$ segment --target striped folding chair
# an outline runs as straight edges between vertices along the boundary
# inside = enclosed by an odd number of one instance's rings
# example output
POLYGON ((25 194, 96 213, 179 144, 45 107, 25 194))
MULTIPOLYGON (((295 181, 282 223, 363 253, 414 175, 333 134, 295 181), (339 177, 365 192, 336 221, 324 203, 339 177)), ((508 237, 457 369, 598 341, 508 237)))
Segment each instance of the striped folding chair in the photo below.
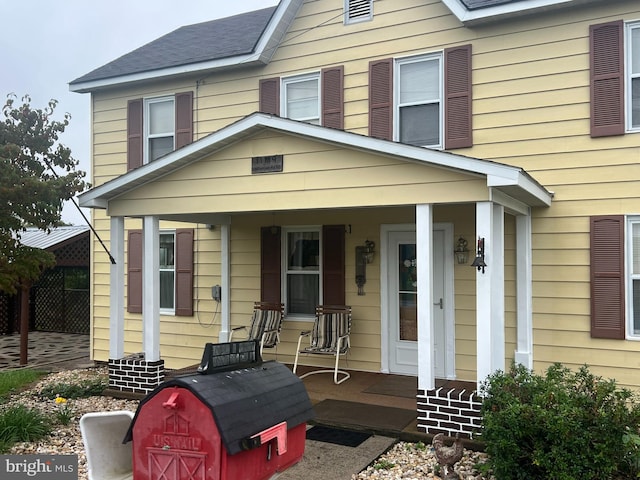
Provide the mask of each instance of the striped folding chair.
POLYGON ((240 330, 247 330, 247 340, 254 340, 260 342, 260 355, 262 356, 263 348, 274 348, 277 356, 277 347, 280 340, 280 333, 284 316, 284 304, 280 303, 259 302, 255 302, 254 305, 251 323, 248 327, 246 326, 236 327, 231 330, 229 341, 231 343, 234 333, 240 330))
POLYGON ((300 376, 300 379, 312 374, 321 373, 334 373, 334 384, 339 384, 351 377, 347 371, 339 370, 339 359, 341 355, 346 355, 350 348, 350 335, 352 320, 351 306, 319 305, 315 311, 315 322, 312 330, 301 332, 299 339, 293 368, 293 372, 296 372, 300 354, 330 355, 335 357, 335 365, 333 369, 312 370, 300 376), (304 337, 309 337, 309 346, 301 347, 304 337))

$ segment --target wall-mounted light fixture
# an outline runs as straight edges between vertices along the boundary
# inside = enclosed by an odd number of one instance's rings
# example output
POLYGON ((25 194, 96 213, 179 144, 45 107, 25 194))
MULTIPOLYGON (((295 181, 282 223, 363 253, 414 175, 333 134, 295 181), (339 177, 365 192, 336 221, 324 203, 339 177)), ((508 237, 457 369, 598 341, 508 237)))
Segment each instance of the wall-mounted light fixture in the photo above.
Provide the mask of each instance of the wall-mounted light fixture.
POLYGON ((363 287, 366 282, 366 264, 373 262, 375 249, 375 243, 372 241, 366 240, 364 246, 356 246, 356 283, 358 287, 358 295, 365 295, 363 287))
POLYGON ((485 273, 485 267, 487 266, 484 260, 485 255, 484 252, 484 247, 485 239, 479 236, 477 244, 477 253, 475 258, 471 266, 476 268, 483 273, 485 273))
POLYGON ((466 264, 468 260, 468 247, 467 249, 468 242, 461 236, 459 238, 454 252, 457 264, 466 264))

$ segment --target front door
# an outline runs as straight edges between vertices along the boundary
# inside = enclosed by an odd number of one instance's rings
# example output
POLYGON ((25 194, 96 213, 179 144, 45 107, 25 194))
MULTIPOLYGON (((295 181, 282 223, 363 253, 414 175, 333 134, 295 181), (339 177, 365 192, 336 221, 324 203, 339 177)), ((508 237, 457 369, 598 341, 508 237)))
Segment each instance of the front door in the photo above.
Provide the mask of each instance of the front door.
MULTIPOLYGON (((417 315, 416 238, 415 231, 390 231, 388 241, 388 274, 389 310, 389 373, 412 375, 418 375, 417 315)), ((445 377, 445 363, 446 355, 444 302, 445 296, 445 278, 444 255, 446 255, 445 242, 445 230, 434 228, 433 246, 434 271, 433 292, 434 304, 433 308, 435 363, 435 373, 437 377, 445 377)))

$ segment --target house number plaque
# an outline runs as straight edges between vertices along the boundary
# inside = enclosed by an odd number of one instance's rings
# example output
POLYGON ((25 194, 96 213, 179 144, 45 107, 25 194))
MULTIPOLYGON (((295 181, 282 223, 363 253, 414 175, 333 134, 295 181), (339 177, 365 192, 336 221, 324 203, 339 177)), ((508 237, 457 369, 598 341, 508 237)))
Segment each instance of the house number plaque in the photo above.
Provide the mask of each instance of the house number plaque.
POLYGON ((283 155, 272 155, 268 156, 264 156, 252 157, 252 163, 251 165, 252 169, 251 174, 258 174, 262 173, 283 172, 283 155))

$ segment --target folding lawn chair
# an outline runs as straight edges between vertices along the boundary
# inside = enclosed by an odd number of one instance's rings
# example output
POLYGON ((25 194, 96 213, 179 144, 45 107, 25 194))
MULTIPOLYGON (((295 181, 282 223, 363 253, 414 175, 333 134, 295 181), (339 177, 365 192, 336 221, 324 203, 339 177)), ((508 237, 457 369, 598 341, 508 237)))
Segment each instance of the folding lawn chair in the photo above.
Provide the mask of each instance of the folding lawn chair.
POLYGON ((280 340, 280 333, 284 316, 284 304, 280 303, 259 302, 255 302, 254 305, 251 323, 249 327, 244 326, 233 328, 230 333, 229 342, 231 342, 234 333, 243 329, 247 331, 247 340, 254 340, 260 342, 260 355, 262 355, 264 348, 275 348, 277 353, 277 346, 280 340))
POLYGON ((311 374, 322 373, 334 373, 334 384, 339 384, 350 378, 350 374, 346 371, 338 369, 340 356, 348 353, 350 346, 350 334, 352 319, 351 306, 321 305, 316 307, 314 325, 312 330, 301 332, 298 343, 293 369, 294 374, 296 371, 300 354, 307 354, 330 355, 335 356, 335 367, 331 369, 312 370, 300 376, 301 379, 311 374), (304 337, 309 337, 311 344, 307 347, 301 348, 301 344, 304 337), (342 378, 338 379, 340 374, 342 378))

